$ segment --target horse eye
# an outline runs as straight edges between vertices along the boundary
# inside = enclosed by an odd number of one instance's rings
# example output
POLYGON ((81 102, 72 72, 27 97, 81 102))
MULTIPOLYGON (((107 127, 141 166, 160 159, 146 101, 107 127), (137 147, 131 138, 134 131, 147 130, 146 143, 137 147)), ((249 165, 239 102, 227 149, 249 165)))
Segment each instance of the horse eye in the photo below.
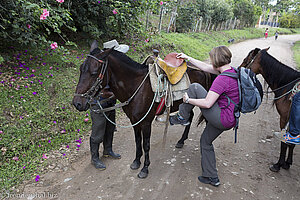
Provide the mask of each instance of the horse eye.
POLYGON ((96 72, 94 72, 90 74, 92 75, 90 76, 94 77, 98 75, 98 73, 96 72))

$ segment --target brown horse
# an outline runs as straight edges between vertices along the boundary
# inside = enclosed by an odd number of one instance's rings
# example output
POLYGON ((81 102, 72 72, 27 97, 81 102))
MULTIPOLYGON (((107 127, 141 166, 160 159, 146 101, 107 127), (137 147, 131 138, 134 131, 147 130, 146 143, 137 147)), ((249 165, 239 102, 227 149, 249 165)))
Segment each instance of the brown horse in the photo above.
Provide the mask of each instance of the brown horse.
MULTIPOLYGON (((268 49, 261 49, 257 48, 251 51, 250 51, 248 55, 244 60, 240 67, 244 67, 251 68, 253 72, 257 74, 261 74, 275 95, 274 99, 274 103, 278 112, 280 116, 280 127, 281 129, 285 128, 288 122, 289 118, 289 114, 291 103, 290 97, 291 93, 290 91, 294 86, 300 79, 300 72, 293 69, 280 62, 267 53, 268 49)), ((279 159, 277 163, 270 166, 270 170, 274 172, 278 172, 282 166, 283 169, 289 169, 292 162, 293 150, 295 146, 294 144, 287 144, 281 141, 281 150, 279 159), (288 156, 286 160, 285 160, 287 149, 289 147, 288 156)))
MULTIPOLYGON (((150 164, 149 154, 150 148, 151 125, 154 118, 158 103, 152 104, 155 94, 152 90, 149 76, 148 76, 148 66, 136 62, 124 54, 112 49, 108 49, 102 50, 97 47, 97 42, 93 42, 89 54, 86 59, 80 67, 80 76, 78 84, 76 88, 76 93, 73 99, 73 105, 80 111, 85 111, 89 109, 89 102, 94 97, 98 95, 100 90, 107 85, 108 85, 118 100, 126 105, 122 107, 127 116, 133 124, 139 123, 133 127, 135 136, 136 150, 136 155, 134 160, 130 167, 134 170, 139 168, 141 164, 140 160, 143 154, 142 145, 145 154, 144 165, 138 175, 139 178, 146 178, 148 175, 148 168, 150 164)), ((192 83, 197 82, 202 84, 207 90, 211 84, 210 74, 205 73, 201 71, 188 68, 187 72, 192 83)), ((170 112, 178 111, 178 107, 182 100, 174 102, 170 112)), ((180 141, 182 145, 187 137, 189 126, 188 125, 180 141)))

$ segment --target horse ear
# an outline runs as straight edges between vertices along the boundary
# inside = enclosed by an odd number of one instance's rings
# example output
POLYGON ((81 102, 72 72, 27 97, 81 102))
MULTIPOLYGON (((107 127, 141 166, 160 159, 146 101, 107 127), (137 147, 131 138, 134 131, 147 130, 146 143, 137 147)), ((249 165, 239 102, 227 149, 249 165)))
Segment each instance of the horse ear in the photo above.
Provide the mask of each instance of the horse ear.
POLYGON ((96 40, 94 40, 91 46, 90 51, 91 53, 94 49, 98 48, 98 44, 96 40))
POLYGON ((255 48, 254 51, 254 55, 255 55, 262 49, 258 48, 255 48))
POLYGON ((264 49, 264 50, 268 51, 270 48, 269 46, 268 48, 264 49))
POLYGON ((105 58, 106 57, 113 51, 114 47, 111 48, 106 50, 102 53, 102 58, 105 58))

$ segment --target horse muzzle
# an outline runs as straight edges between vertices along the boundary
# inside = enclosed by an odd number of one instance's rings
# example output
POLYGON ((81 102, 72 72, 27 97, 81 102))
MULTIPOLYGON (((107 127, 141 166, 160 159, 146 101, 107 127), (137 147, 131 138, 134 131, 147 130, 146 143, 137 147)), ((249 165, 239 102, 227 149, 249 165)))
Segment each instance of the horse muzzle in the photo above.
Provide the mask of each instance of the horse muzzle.
POLYGON ((89 108, 89 104, 87 98, 76 96, 74 97, 72 102, 76 109, 81 112, 82 111, 87 111, 89 108))

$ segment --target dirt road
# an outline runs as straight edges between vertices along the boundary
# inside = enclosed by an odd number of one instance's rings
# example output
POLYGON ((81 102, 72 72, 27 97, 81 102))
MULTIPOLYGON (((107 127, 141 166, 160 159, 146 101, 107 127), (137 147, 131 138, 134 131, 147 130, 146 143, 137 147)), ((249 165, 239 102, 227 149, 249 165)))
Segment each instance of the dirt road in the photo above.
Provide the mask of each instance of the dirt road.
MULTIPOLYGON (((28 199, 60 199, 84 200, 88 199, 117 200, 161 200, 165 199, 176 200, 202 199, 209 200, 233 200, 240 199, 251 200, 256 199, 260 200, 275 199, 300 199, 300 147, 296 146, 294 154, 294 162, 289 170, 282 170, 278 173, 271 172, 268 167, 279 158, 280 142, 273 137, 272 131, 279 130, 279 116, 272 106, 272 100, 264 101, 257 112, 242 116, 238 133, 238 143, 234 144, 234 134, 232 130, 224 132, 214 143, 217 160, 217 165, 221 184, 218 188, 200 183, 196 178, 201 175, 199 139, 204 127, 196 127, 193 123, 189 138, 182 149, 176 149, 175 145, 184 130, 182 126, 170 126, 165 148, 162 148, 163 124, 154 121, 152 130, 149 175, 147 179, 139 179, 137 175, 139 171, 132 171, 129 166, 135 157, 135 147, 133 129, 119 129, 115 134, 113 150, 123 156, 121 160, 103 159, 107 166, 106 171, 97 171, 90 163, 90 159, 88 143, 88 138, 84 138, 84 143, 77 156, 75 161, 71 162, 53 163, 50 171, 42 176, 38 183, 29 183, 21 187, 20 193, 26 195, 33 194, 28 199)), ((231 45, 230 48, 234 56, 232 66, 238 66, 249 51, 256 47, 263 48, 270 47, 269 53, 276 58, 287 65, 295 67, 291 50, 292 43, 300 39, 300 35, 280 36, 276 42, 273 37, 251 40, 231 45)), ((124 124, 129 123, 125 116, 117 121, 124 124)))

